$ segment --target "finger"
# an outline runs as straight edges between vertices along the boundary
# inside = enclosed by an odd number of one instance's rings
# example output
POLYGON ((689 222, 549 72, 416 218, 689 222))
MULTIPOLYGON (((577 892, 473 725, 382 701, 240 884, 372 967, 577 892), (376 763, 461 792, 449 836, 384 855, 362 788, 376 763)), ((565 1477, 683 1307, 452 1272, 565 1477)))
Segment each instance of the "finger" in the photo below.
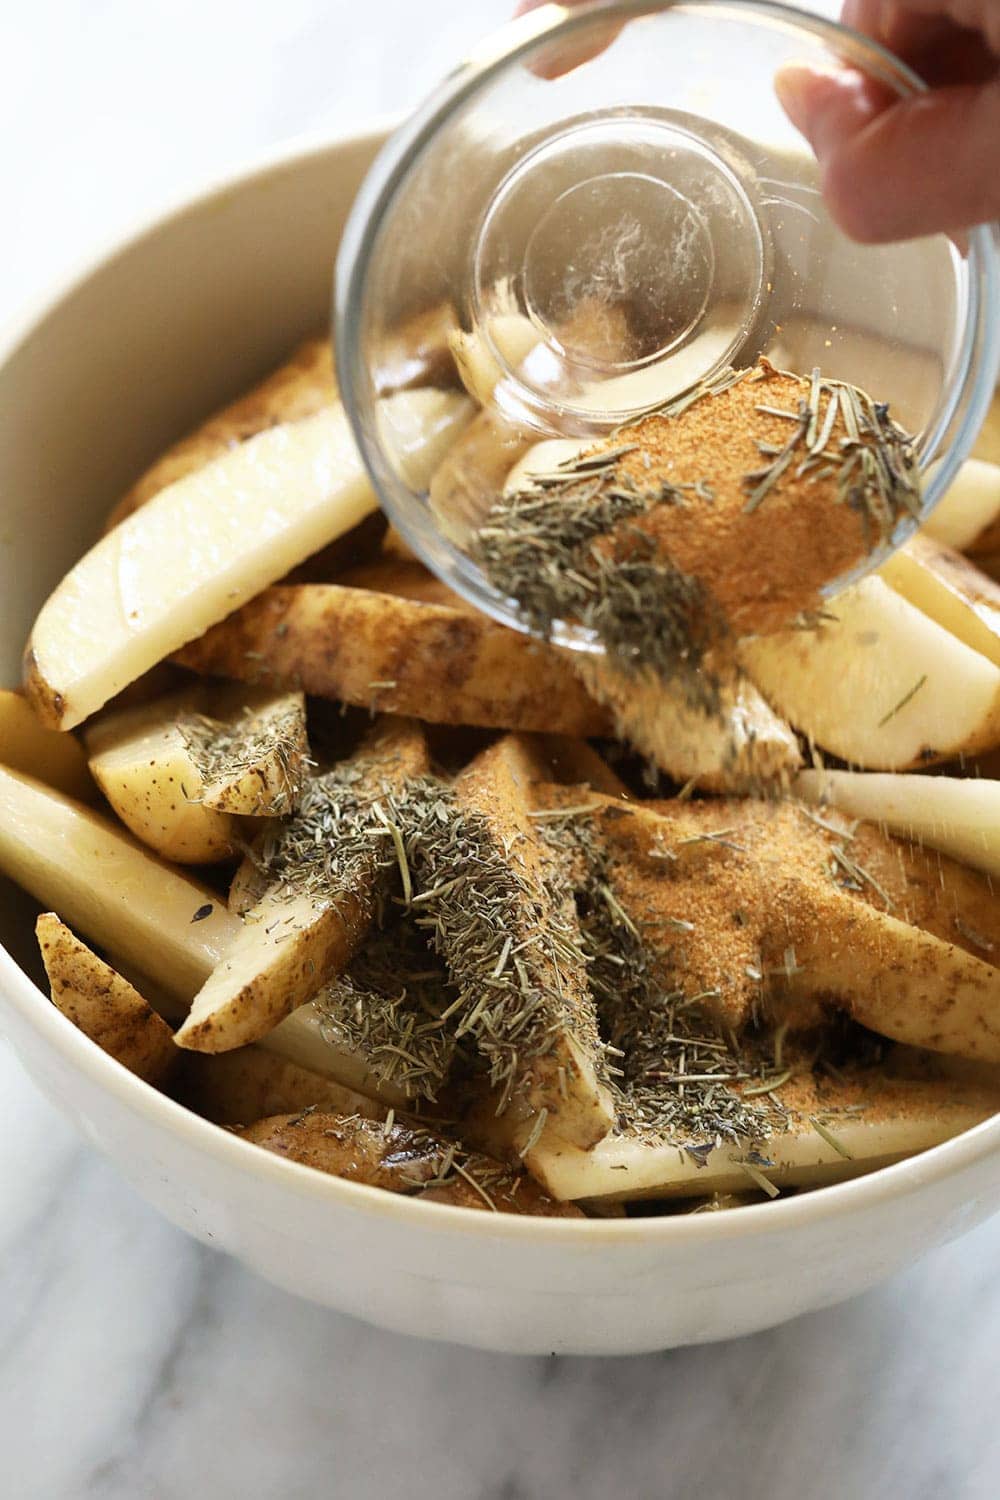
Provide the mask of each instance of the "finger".
POLYGON ((880 85, 855 70, 840 68, 821 69, 810 65, 788 64, 775 76, 775 89, 779 100, 793 124, 805 136, 821 163, 840 146, 866 128, 892 101, 892 95, 880 85))
MULTIPOLYGON (((544 50, 531 64, 531 71, 548 80, 558 78, 598 56, 612 43, 622 29, 621 25, 608 22, 602 26, 593 28, 586 38, 569 38, 544 50)), ((514 14, 521 16, 546 4, 549 0, 522 0, 514 14)), ((569 8, 583 4, 585 0, 563 0, 569 8)))
POLYGON ((835 122, 811 116, 809 134, 822 164, 824 191, 831 213, 848 234, 864 242, 879 243, 968 228, 1000 217, 1000 176, 996 161, 996 143, 1000 138, 1000 83, 979 87, 958 87, 943 89, 896 103, 838 140, 835 122))

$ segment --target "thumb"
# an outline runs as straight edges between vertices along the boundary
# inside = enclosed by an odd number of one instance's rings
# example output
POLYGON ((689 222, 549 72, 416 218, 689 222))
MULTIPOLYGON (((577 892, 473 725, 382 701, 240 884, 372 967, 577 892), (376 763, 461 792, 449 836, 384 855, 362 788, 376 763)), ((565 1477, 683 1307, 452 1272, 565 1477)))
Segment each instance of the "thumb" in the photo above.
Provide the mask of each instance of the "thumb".
POLYGON ((893 100, 886 92, 854 72, 825 72, 803 67, 788 67, 776 78, 776 90, 787 115, 812 145, 822 168, 824 193, 832 216, 849 235, 865 243, 884 243, 939 232, 953 232, 1000 217, 1000 84, 943 88, 905 100, 893 100))

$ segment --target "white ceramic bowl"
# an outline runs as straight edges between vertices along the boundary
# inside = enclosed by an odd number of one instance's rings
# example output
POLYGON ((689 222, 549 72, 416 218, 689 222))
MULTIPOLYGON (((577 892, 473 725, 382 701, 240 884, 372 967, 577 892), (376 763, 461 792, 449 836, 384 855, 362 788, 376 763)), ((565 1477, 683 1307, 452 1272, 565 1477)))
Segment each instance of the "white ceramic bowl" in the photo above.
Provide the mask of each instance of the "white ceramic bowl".
MULTIPOLYGON (((228 1252, 289 1291, 396 1330, 504 1351, 623 1354, 745 1334, 859 1292, 983 1219, 1000 1205, 1000 1117, 914 1160, 847 1184, 774 1203, 714 1215, 625 1221, 551 1221, 464 1211, 394 1197, 278 1159, 189 1114, 108 1059, 55 1010, 15 960, 32 967, 31 905, 7 885, 0 890, 0 1024, 39 1087, 151 1203, 182 1229, 228 1252)), ((20 651, 33 615, 53 584, 91 539, 108 505, 166 443, 276 363, 296 340, 327 321, 330 273, 342 220, 382 134, 375 131, 288 153, 191 200, 116 247, 44 306, 0 350, 0 681, 17 682, 20 651)))

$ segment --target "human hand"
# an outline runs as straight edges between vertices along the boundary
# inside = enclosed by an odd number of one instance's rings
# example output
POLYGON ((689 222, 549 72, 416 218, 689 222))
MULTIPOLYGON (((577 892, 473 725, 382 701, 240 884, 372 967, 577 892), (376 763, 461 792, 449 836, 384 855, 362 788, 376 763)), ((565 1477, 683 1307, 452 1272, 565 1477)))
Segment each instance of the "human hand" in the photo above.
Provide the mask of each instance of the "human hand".
POLYGON ((809 141, 820 163, 824 195, 833 218, 854 238, 869 243, 885 243, 940 231, 954 233, 1000 217, 1000 4, 995 0, 844 0, 843 20, 901 57, 931 86, 929 92, 903 101, 853 70, 788 66, 775 82, 783 108, 809 141))
MULTIPOLYGON (((1000 217, 1000 0, 844 0, 843 21, 883 44, 910 65, 930 86, 929 92, 904 101, 854 70, 788 65, 775 79, 782 106, 808 140, 820 163, 824 193, 832 216, 849 235, 864 242, 881 243, 937 232, 954 233, 1000 217)), ((586 56, 562 54, 544 69, 551 75, 579 64, 586 56)), ((538 8, 545 0, 522 0, 517 14, 538 8)), ((587 49, 586 58, 601 50, 600 45, 587 49)))

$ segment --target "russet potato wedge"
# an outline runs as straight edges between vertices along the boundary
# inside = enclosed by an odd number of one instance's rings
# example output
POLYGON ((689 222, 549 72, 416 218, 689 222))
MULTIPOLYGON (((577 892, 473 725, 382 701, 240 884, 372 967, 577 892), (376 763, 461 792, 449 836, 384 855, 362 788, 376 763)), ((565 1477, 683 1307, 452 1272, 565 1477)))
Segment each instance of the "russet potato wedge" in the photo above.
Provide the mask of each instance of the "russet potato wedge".
MULTIPOLYGON (((25 666, 26 691, 40 717, 52 727, 67 729, 83 721, 142 673, 214 624, 373 511, 377 505, 342 409, 336 405, 302 421, 269 428, 172 484, 105 537, 73 567, 40 612, 27 647, 25 666)), ((464 398, 420 390, 386 398, 387 403, 411 413, 428 413, 435 454, 442 441, 442 401, 453 401, 464 411, 464 398)))
POLYGON ((210 863, 230 856, 243 839, 236 816, 256 818, 282 815, 290 811, 302 784, 308 752, 303 695, 242 689, 233 691, 190 691, 97 718, 84 731, 91 771, 114 810, 133 833, 162 856, 183 863, 210 863))
POLYGON ((914 774, 866 773, 832 770, 799 772, 793 786, 794 794, 817 806, 834 808, 852 818, 862 818, 910 840, 941 851, 963 864, 1000 878, 1000 782, 972 777, 962 778, 914 774))
MULTIPOLYGON (((602 1082, 596 1017, 584 967, 563 944, 558 951, 537 940, 547 926, 572 932, 577 921, 571 898, 565 903, 546 885, 547 868, 550 858, 531 816, 534 800, 533 785, 541 769, 536 747, 517 736, 507 736, 474 760, 456 779, 455 795, 460 807, 480 820, 494 849, 510 862, 525 886, 523 905, 512 918, 517 930, 508 929, 510 945, 524 945, 522 986, 527 984, 546 1010, 548 1035, 543 1046, 518 1059, 519 1070, 506 1081, 506 1128, 514 1139, 528 1140, 540 1119, 556 1122, 561 1133, 585 1149, 603 1137, 614 1124, 614 1108, 609 1088, 602 1082)), ((463 960, 462 939, 443 935, 445 959, 453 975, 460 973, 463 960)))
POLYGON ((871 576, 830 602, 833 619, 812 630, 792 631, 742 642, 741 658, 749 676, 776 710, 820 747, 857 766, 875 770, 899 770, 976 753, 1000 743, 1000 668, 959 640, 876 577, 871 576))
MULTIPOLYGON (((305 700, 302 692, 278 692, 240 687, 222 692, 203 718, 204 736, 196 736, 190 750, 202 781, 200 797, 207 808, 236 816, 254 818, 285 816, 293 810, 304 780, 309 759, 305 700)), ((190 741, 191 731, 185 727, 185 733, 190 741)))
POLYGON ((179 695, 135 708, 128 708, 94 721, 85 734, 91 772, 120 819, 143 843, 165 858, 182 863, 210 863, 228 858, 237 847, 238 826, 232 816, 208 807, 202 799, 203 781, 181 728, 181 716, 192 711, 188 695, 179 695))
POLYGON ((490 319, 486 335, 481 332, 468 333, 457 330, 451 334, 449 342, 453 358, 463 384, 470 395, 482 408, 489 405, 495 387, 503 372, 503 368, 512 369, 521 364, 540 343, 539 331, 529 319, 520 314, 499 315, 490 319))
MULTIPOLYGON (((260 898, 237 919, 238 932, 220 962, 193 1001, 191 1011, 175 1038, 179 1046, 205 1052, 227 1051, 262 1038, 295 1009, 310 1000, 330 978, 345 968, 369 930, 377 895, 376 856, 366 854, 350 887, 337 891, 323 881, 314 889, 290 890, 280 882, 268 887, 260 898)), ((354 763, 363 784, 377 794, 380 788, 393 789, 429 768, 424 734, 409 721, 385 720, 359 752, 354 763)), ((291 840, 298 836, 296 817, 278 837, 291 840)))
POLYGON ((696 1158, 686 1153, 681 1142, 649 1140, 632 1133, 613 1133, 587 1153, 552 1137, 544 1138, 526 1157, 530 1171, 548 1193, 561 1200, 605 1198, 618 1201, 739 1193, 762 1178, 776 1188, 820 1186, 863 1174, 932 1147, 985 1120, 1000 1108, 1000 1090, 945 1082, 887 1079, 881 1072, 859 1072, 841 1083, 808 1075, 793 1079, 776 1097, 790 1111, 787 1126, 755 1149, 725 1143, 696 1158))
POLYGON ((589 697, 563 653, 469 611, 335 584, 276 587, 269 589, 178 654, 178 661, 195 671, 291 688, 386 712, 411 715, 431 722, 556 732, 585 737, 603 732, 609 726, 605 713, 589 697))
POLYGON ((749 786, 785 778, 802 764, 798 742, 792 729, 773 712, 752 682, 740 677, 722 686, 720 712, 705 712, 689 704, 681 687, 650 674, 625 674, 603 656, 574 651, 567 654, 592 698, 607 705, 614 717, 616 732, 662 771, 681 784, 694 780, 700 790, 719 792, 743 791, 749 786))
MULTIPOLYGON (((766 1014, 799 1030, 823 1024, 834 1007, 889 1039, 973 1058, 1000 1060, 1000 970, 992 961, 1000 952, 1000 908, 986 879, 956 863, 887 837, 868 824, 841 832, 797 804, 711 799, 701 802, 625 803, 591 794, 587 815, 589 833, 607 852, 606 882, 620 908, 642 932, 667 988, 699 994, 701 1007, 721 1025, 740 1034, 754 1018, 766 1014)), ((534 784, 533 797, 548 810, 580 802, 574 790, 534 784)))
POLYGON ((921 530, 924 536, 960 551, 992 551, 997 544, 983 545, 986 540, 996 536, 995 526, 1000 516, 1000 465, 979 459, 971 459, 964 464, 946 494, 923 523, 921 530))
MULTIPOLYGON (((388 1107, 402 1109, 407 1106, 407 1097, 403 1089, 374 1075, 365 1056, 338 1041, 333 1042, 322 1009, 314 1000, 300 1006, 260 1039, 254 1046, 285 1061, 388 1107)), ((242 1048, 235 1054, 218 1053, 213 1055, 219 1059, 248 1052, 250 1048, 242 1048)))
POLYGON ((399 1121, 391 1124, 318 1112, 261 1119, 240 1133, 244 1139, 286 1158, 348 1180, 449 1205, 492 1211, 564 1217, 583 1217, 578 1209, 551 1200, 529 1177, 511 1172, 495 1160, 477 1153, 457 1151, 454 1143, 418 1123, 399 1121))
POLYGON ((215 967, 238 932, 239 923, 213 891, 155 856, 114 822, 30 778, 0 767, 0 872, 15 880, 44 906, 54 908, 73 929, 118 954, 142 972, 153 968, 160 986, 177 1001, 178 1015, 215 967))
POLYGON ((265 1117, 312 1109, 373 1119, 385 1119, 386 1107, 364 1095, 259 1046, 253 1045, 217 1055, 173 1052, 181 1060, 180 1075, 174 1091, 180 1101, 214 1123, 226 1125, 247 1125, 265 1117))
POLYGON ((50 985, 52 999, 59 1010, 94 1042, 134 1074, 155 1085, 163 1085, 179 1058, 170 1027, 126 979, 89 949, 54 913, 43 913, 36 922, 36 934, 50 985))
POLYGON ((43 727, 23 694, 12 690, 0 689, 0 764, 32 776, 72 797, 87 801, 94 799, 96 789, 88 768, 84 751, 75 736, 43 727))
POLYGON ((1000 667, 1000 585, 959 552, 918 534, 892 556, 879 570, 881 577, 898 593, 958 639, 1000 667))

